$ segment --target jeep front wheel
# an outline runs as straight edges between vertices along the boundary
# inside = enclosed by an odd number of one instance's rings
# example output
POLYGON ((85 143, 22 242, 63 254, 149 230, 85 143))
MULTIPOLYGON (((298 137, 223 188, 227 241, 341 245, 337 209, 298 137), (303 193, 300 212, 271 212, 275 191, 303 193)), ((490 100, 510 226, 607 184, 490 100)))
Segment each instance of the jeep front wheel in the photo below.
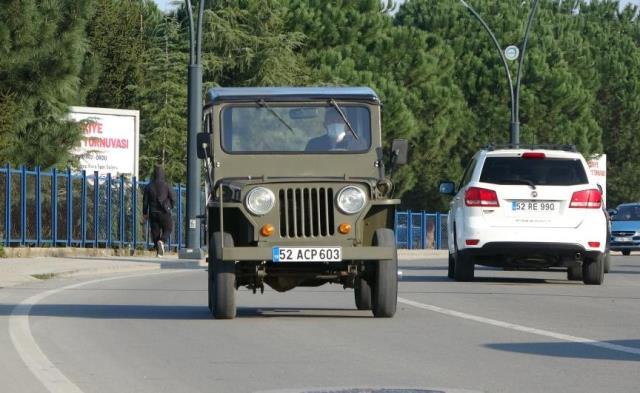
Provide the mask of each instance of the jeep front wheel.
POLYGON ((361 276, 357 276, 355 280, 354 285, 354 293, 356 306, 358 310, 372 310, 372 292, 371 287, 365 278, 361 276))
POLYGON ((380 228, 375 231, 373 242, 374 246, 388 247, 393 249, 393 255, 391 259, 387 260, 372 261, 373 273, 372 300, 372 309, 374 317, 388 318, 393 316, 396 312, 398 283, 397 269, 397 253, 394 234, 392 230, 385 228, 380 228))
POLYGON ((221 258, 222 244, 225 247, 234 247, 234 242, 232 237, 229 233, 213 232, 209 246, 209 283, 208 287, 209 303, 209 308, 212 315, 217 319, 232 319, 236 317, 235 294, 235 261, 223 261, 221 258))

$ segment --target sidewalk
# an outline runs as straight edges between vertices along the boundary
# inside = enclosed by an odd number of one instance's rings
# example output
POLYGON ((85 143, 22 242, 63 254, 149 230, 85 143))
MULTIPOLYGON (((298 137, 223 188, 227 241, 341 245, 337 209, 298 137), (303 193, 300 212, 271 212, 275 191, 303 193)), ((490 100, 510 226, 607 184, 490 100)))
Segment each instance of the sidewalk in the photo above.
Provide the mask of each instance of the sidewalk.
MULTIPOLYGON (((204 260, 184 260, 178 259, 176 254, 168 254, 163 258, 156 258, 148 254, 139 256, 73 256, 61 257, 49 256, 18 258, 0 258, 0 288, 7 287, 59 277, 66 277, 84 275, 94 275, 166 269, 184 269, 203 268, 207 266, 204 260)), ((399 259, 404 260, 435 259, 447 258, 447 250, 398 250, 399 259)))

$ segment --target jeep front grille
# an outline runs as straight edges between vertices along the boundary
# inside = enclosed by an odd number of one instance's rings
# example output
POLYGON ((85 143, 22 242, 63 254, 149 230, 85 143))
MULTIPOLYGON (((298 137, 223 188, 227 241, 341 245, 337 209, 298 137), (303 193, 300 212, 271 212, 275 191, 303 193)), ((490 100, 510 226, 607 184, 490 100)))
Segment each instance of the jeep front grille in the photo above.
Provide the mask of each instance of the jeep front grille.
POLYGON ((281 237, 297 238, 304 237, 312 237, 329 236, 334 234, 334 213, 333 190, 330 188, 306 188, 295 188, 283 189, 279 191, 280 225, 280 233, 281 237))

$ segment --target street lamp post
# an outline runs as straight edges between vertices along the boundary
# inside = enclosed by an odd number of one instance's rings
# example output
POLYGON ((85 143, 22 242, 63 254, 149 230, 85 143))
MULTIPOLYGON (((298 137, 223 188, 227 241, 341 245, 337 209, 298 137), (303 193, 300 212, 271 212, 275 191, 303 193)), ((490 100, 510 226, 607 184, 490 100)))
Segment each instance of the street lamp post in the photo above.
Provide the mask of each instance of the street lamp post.
POLYGON ((486 31, 490 36, 493 43, 496 47, 498 51, 506 73, 511 99, 510 145, 518 146, 520 142, 519 102, 520 92, 521 72, 524 61, 529 34, 538 4, 538 0, 534 0, 530 11, 523 41, 519 56, 519 61, 517 70, 515 88, 509 66, 502 47, 492 31, 475 9, 464 0, 459 0, 481 24, 486 31))
POLYGON ((186 247, 179 250, 179 259, 200 259, 204 257, 203 251, 200 247, 200 227, 199 223, 200 207, 200 165, 198 161, 196 144, 197 134, 202 127, 202 69, 201 58, 202 24, 205 0, 200 0, 198 9, 197 24, 194 29, 193 9, 190 0, 185 0, 188 14, 190 53, 188 69, 188 120, 187 151, 187 174, 185 231, 186 235, 186 247))

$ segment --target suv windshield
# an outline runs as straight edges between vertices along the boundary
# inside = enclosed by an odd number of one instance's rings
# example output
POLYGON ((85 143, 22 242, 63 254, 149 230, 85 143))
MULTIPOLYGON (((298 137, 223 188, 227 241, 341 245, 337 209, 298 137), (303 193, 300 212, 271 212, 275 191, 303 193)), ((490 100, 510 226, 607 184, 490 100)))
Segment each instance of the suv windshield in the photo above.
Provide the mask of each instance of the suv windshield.
POLYGON ((612 217, 612 221, 640 221, 640 205, 631 205, 627 206, 620 206, 617 210, 619 211, 612 217))
POLYGON ((225 107, 221 113, 222 135, 222 147, 228 153, 254 153, 258 152, 281 153, 315 153, 364 152, 369 150, 371 142, 371 122, 369 109, 365 106, 340 104, 340 108, 348 120, 357 136, 355 137, 334 105, 287 105, 275 103, 260 102, 246 103, 225 107))
POLYGON ((524 159, 520 157, 487 157, 485 161, 480 179, 481 182, 500 184, 547 185, 550 186, 563 186, 583 184, 588 184, 588 179, 580 159, 555 159, 551 158, 541 159, 524 159))

